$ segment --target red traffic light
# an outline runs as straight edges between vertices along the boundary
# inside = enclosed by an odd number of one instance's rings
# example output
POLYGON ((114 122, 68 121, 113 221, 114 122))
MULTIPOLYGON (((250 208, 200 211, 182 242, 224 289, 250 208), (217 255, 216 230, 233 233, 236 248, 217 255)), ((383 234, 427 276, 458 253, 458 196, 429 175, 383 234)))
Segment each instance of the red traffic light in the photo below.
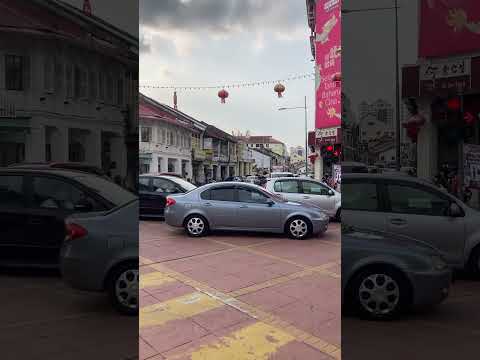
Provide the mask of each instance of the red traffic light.
POLYGON ((452 111, 456 111, 460 109, 460 99, 458 98, 452 98, 447 100, 447 106, 448 110, 452 111))
POLYGON ((326 148, 326 149, 328 152, 332 152, 334 148, 333 147, 332 145, 328 145, 326 148))

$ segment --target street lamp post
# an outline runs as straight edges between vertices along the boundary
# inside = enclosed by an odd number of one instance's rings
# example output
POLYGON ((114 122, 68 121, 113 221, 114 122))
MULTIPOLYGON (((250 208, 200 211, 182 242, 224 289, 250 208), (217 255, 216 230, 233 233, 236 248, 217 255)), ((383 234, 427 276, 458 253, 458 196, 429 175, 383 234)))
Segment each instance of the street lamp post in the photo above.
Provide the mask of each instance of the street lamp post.
POLYGON ((396 167, 399 171, 401 167, 401 140, 400 107, 400 92, 399 69, 399 48, 398 25, 398 0, 394 0, 394 7, 379 7, 375 8, 353 9, 342 9, 342 13, 345 14, 365 12, 375 11, 390 10, 394 10, 395 20, 394 22, 395 26, 395 89, 396 93, 395 100, 395 107, 396 143, 396 167))
POLYGON ((305 175, 308 175, 308 135, 307 114, 307 98, 305 95, 304 100, 304 106, 296 107, 282 107, 277 109, 280 111, 289 110, 300 109, 304 109, 305 123, 305 175))

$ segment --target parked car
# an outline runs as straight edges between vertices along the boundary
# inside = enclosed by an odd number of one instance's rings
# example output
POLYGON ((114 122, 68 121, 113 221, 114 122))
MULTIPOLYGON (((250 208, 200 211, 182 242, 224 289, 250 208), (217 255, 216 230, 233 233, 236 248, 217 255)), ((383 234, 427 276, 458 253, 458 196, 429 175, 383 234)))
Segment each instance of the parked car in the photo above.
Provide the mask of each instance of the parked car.
POLYGON ((160 173, 157 175, 164 176, 170 176, 178 178, 183 179, 182 175, 172 172, 166 172, 164 173, 160 173))
POLYGON ((246 182, 257 185, 260 185, 261 182, 260 177, 256 176, 247 176, 246 178, 246 182))
POLYGON ((476 275, 480 277, 480 213, 453 196, 439 189, 429 181, 403 175, 369 174, 349 174, 343 176, 342 181, 343 193, 342 220, 353 226, 358 226, 405 235, 430 244, 439 250, 450 266, 455 269, 462 269, 466 268, 476 275))
POLYGON ((209 230, 222 230, 253 231, 279 233, 285 233, 294 239, 305 239, 314 234, 321 234, 327 230, 329 217, 319 209, 313 206, 287 201, 255 185, 243 183, 224 182, 202 186, 184 195, 168 195, 165 213, 166 224, 176 227, 184 227, 189 236, 202 236, 207 234, 209 230))
POLYGON ((139 208, 138 199, 133 199, 111 210, 94 214, 75 214, 65 220, 67 234, 61 249, 60 262, 60 268, 64 281, 73 288, 86 291, 101 292, 107 292, 112 304, 119 312, 130 315, 137 314, 139 309, 138 294, 139 284, 138 237, 138 212, 139 208))
POLYGON ((356 162, 342 162, 341 165, 341 170, 342 174, 351 173, 367 173, 369 172, 368 167, 364 163, 356 162))
POLYGON ((75 213, 92 213, 110 210, 137 197, 116 184, 101 177, 84 172, 59 169, 3 168, 0 172, 0 264, 6 266, 43 266, 54 267, 58 266, 60 248, 65 236, 65 230, 64 219, 75 213))
POLYGON ((273 178, 268 181, 266 187, 267 190, 281 196, 287 200, 290 201, 312 204, 322 209, 330 218, 334 218, 338 221, 340 221, 341 215, 341 194, 329 186, 322 182, 305 177, 299 177, 297 178, 273 178))
POLYGON ((446 262, 435 248, 417 240, 391 233, 368 230, 362 230, 342 225, 342 262, 341 266, 342 276, 342 303, 347 311, 354 311, 361 316, 374 319, 386 319, 393 318, 411 308, 441 303, 448 295, 451 282, 451 271, 446 262))
POLYGON ((294 174, 290 172, 273 172, 270 174, 270 178, 290 177, 294 177, 294 174))
POLYGON ((143 174, 139 176, 139 180, 140 216, 163 218, 166 201, 166 197, 171 194, 182 193, 188 192, 196 188, 196 186, 181 178, 170 176, 164 176, 153 174, 143 174))
POLYGON ((101 169, 95 166, 83 163, 69 162, 64 163, 60 162, 46 162, 44 163, 23 163, 13 164, 9 166, 9 168, 42 169, 58 169, 75 170, 90 173, 102 177, 106 179, 111 180, 111 178, 107 176, 107 173, 101 169))
POLYGON ((224 181, 229 182, 233 181, 234 182, 243 182, 246 180, 243 177, 239 176, 229 176, 231 177, 227 177, 224 181))

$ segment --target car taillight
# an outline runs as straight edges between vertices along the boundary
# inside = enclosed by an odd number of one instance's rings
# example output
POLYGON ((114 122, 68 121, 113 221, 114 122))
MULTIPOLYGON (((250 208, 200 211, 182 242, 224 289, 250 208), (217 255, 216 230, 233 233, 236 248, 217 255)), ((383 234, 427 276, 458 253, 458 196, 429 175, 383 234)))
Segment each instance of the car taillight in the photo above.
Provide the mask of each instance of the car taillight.
POLYGON ((88 234, 87 230, 81 226, 77 224, 72 223, 68 223, 67 225, 66 223, 66 240, 71 240, 79 238, 84 237, 88 234))
POLYGON ((166 207, 168 207, 176 204, 176 201, 172 198, 167 198, 166 203, 166 207))

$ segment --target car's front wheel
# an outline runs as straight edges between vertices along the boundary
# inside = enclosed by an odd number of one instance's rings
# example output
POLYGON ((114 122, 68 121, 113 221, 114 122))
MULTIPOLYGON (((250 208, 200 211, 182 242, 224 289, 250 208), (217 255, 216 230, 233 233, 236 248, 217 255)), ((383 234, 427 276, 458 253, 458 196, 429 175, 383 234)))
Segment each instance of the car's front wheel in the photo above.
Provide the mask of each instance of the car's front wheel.
POLYGON ((309 221, 302 217, 294 217, 287 222, 286 228, 286 232, 288 236, 294 239, 302 240, 306 239, 310 236, 312 231, 312 227, 309 221))
POLYGON ((408 282, 400 272, 386 267, 376 267, 378 268, 364 270, 355 276, 349 289, 347 302, 350 302, 353 306, 355 311, 362 317, 378 320, 385 320, 394 318, 400 314, 407 308, 410 301, 410 287, 408 282))
POLYGON ((200 237, 206 235, 208 231, 208 224, 206 220, 203 216, 199 215, 191 215, 185 220, 184 225, 186 231, 189 236, 196 237, 200 237))
POLYGON ((138 265, 132 262, 121 265, 112 271, 107 281, 107 291, 113 305, 120 313, 128 315, 134 315, 138 314, 139 306, 138 296, 139 288, 139 272, 138 265))

